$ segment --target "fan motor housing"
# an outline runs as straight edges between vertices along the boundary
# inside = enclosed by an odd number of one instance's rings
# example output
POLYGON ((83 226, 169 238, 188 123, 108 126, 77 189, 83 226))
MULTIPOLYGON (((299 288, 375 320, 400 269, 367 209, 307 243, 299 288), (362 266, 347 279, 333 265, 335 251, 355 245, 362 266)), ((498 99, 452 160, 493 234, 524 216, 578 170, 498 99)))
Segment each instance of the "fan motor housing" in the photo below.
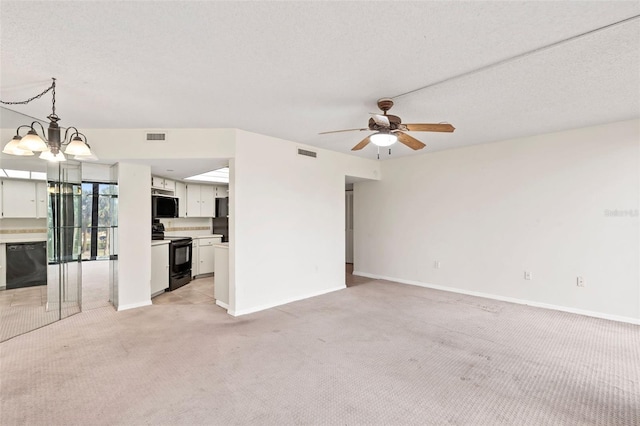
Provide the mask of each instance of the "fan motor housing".
POLYGON ((379 125, 375 122, 373 118, 369 118, 369 129, 373 131, 386 130, 395 130, 397 129, 399 124, 401 124, 401 120, 400 117, 393 115, 386 115, 386 116, 389 120, 390 124, 389 129, 385 127, 379 125))
POLYGON ((388 111, 394 104, 393 100, 392 100, 388 98, 382 98, 377 101, 377 104, 379 108, 380 109, 384 112, 388 111))

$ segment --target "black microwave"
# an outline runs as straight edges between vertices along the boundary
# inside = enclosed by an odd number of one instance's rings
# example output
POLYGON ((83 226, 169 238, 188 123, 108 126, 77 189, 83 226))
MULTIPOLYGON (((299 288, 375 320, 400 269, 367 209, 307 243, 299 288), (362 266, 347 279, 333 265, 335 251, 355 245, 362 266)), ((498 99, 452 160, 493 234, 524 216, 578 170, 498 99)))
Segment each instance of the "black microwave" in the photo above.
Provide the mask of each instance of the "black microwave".
POLYGON ((156 195, 152 195, 152 218, 175 218, 179 217, 179 202, 178 198, 173 197, 156 195))

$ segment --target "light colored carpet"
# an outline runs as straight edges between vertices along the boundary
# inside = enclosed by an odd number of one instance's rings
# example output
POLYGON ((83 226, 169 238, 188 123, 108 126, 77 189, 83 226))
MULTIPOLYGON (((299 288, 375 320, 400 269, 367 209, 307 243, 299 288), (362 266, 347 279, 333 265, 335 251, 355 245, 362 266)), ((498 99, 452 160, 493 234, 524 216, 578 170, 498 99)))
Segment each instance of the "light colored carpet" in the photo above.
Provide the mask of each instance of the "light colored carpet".
MULTIPOLYGON (((46 310, 47 300, 47 285, 21 288, 0 291, 0 342, 47 325, 59 320, 61 315, 55 307, 50 305, 49 311, 46 310)), ((93 261, 82 263, 83 286, 82 291, 82 311, 109 306, 109 261, 93 261)), ((76 303, 70 303, 68 307, 62 307, 62 318, 79 313, 79 308, 76 303)))
POLYGON ((155 305, 118 313, 109 308, 94 309, 0 344, 1 401, 0 420, 1 425, 140 424, 184 425, 383 424, 531 425, 640 424, 640 327, 574 315, 387 282, 371 281, 329 294, 234 319, 213 304, 155 305))

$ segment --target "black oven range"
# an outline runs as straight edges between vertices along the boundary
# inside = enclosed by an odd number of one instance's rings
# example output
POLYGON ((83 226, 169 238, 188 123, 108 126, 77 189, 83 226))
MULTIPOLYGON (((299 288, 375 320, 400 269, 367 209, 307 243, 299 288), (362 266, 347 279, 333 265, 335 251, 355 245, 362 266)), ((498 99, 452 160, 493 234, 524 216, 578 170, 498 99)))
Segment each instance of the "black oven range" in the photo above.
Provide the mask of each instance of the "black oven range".
POLYGON ((164 239, 171 240, 169 247, 169 263, 170 267, 169 278, 169 291, 172 291, 183 286, 191 281, 192 277, 192 238, 188 237, 168 237, 166 235, 164 239))

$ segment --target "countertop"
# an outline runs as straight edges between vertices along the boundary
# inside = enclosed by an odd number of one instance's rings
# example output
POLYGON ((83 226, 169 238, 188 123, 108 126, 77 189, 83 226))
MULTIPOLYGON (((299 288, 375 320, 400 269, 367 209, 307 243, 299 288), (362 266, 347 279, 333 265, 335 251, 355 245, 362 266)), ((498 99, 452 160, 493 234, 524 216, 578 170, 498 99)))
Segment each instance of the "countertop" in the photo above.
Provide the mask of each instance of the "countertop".
POLYGON ((34 235, 30 236, 9 235, 4 236, 0 237, 0 244, 20 243, 35 242, 46 242, 47 240, 46 235, 42 236, 38 236, 34 235))
POLYGON ((199 239, 217 237, 221 238, 224 236, 221 234, 210 234, 208 235, 203 235, 192 237, 192 239, 199 239))
POLYGON ((168 244, 172 241, 168 240, 152 240, 151 242, 151 246, 156 246, 161 245, 168 244))

